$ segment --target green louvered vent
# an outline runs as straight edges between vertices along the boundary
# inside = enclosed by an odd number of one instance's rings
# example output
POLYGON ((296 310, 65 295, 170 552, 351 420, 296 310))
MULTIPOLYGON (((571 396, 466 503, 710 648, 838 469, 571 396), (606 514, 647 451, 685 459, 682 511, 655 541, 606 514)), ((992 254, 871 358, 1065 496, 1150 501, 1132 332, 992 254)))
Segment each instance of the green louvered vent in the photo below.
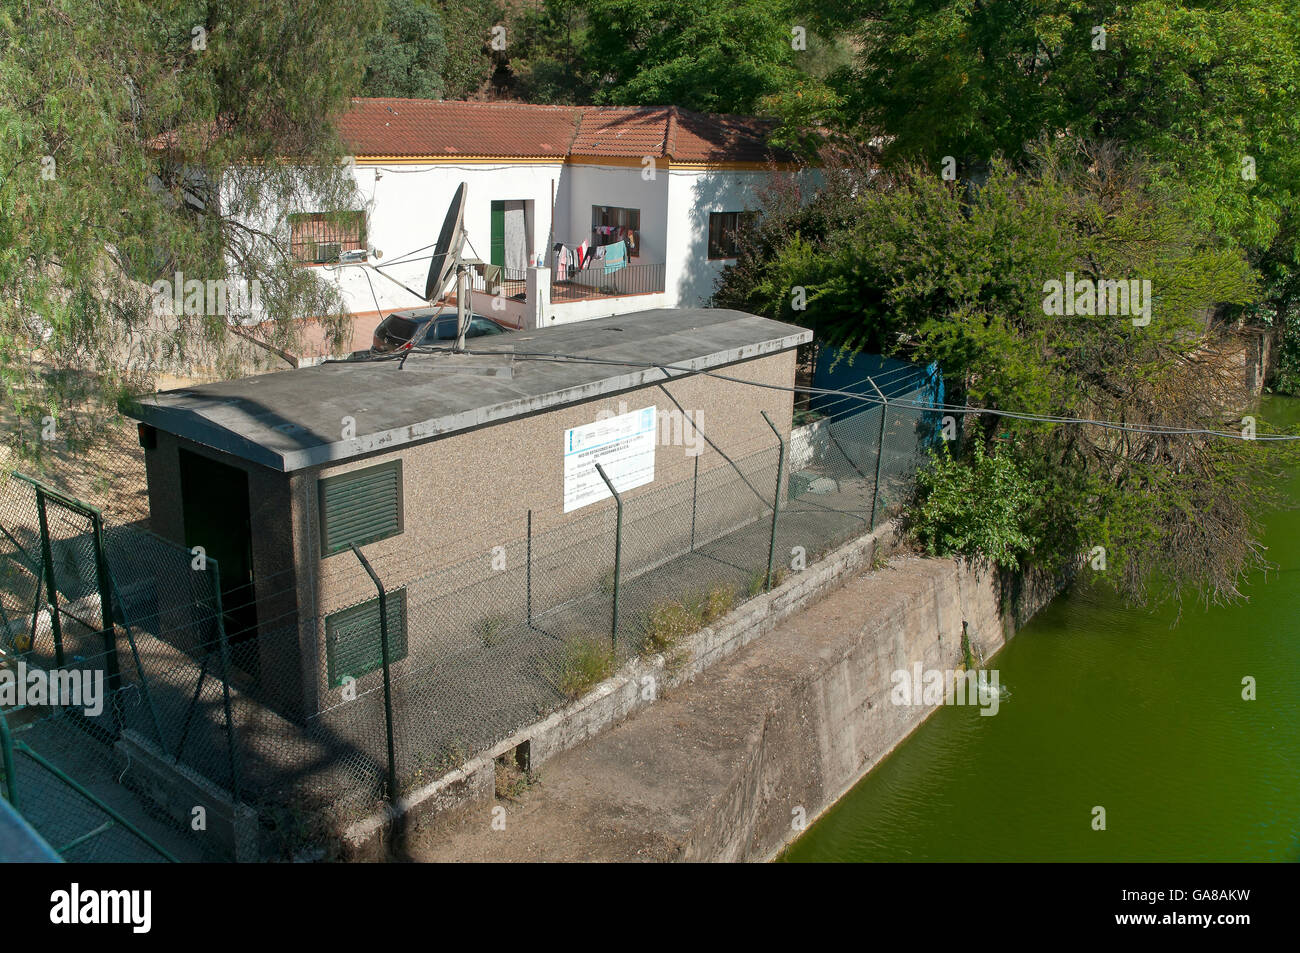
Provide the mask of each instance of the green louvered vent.
POLYGON ((385 464, 319 480, 323 555, 328 556, 346 550, 353 542, 359 546, 402 533, 402 471, 400 459, 385 464))
MULTIPOLYGON (((377 598, 326 616, 326 639, 328 680, 332 687, 340 686, 346 676, 357 678, 382 667, 382 657, 379 602, 377 598)), ((406 607, 406 590, 400 589, 387 594, 388 632, 390 663, 399 661, 407 656, 406 607)))

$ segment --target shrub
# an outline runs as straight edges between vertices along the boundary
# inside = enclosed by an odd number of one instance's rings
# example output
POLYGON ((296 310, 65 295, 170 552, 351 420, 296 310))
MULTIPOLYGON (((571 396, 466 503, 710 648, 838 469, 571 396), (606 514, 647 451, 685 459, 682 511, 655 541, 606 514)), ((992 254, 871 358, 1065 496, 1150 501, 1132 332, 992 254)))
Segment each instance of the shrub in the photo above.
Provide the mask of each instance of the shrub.
POLYGON ((646 653, 665 652, 683 637, 701 628, 703 624, 701 612, 680 602, 663 601, 652 607, 645 615, 642 626, 644 638, 643 649, 646 653))
POLYGON ((612 649, 594 637, 585 637, 569 643, 558 681, 558 690, 571 699, 577 699, 612 674, 614 667, 614 657, 612 649))
POLYGON ((912 515, 912 529, 918 541, 930 555, 955 555, 986 560, 1001 568, 1018 568, 1037 542, 1030 529, 1040 489, 1023 472, 1006 448, 1000 445, 989 455, 978 442, 970 461, 953 459, 945 443, 941 453, 931 452, 931 464, 917 473, 918 504, 912 515))
POLYGON ((701 607, 701 615, 704 625, 708 625, 726 615, 736 604, 736 591, 731 585, 719 585, 710 590, 704 598, 701 607))

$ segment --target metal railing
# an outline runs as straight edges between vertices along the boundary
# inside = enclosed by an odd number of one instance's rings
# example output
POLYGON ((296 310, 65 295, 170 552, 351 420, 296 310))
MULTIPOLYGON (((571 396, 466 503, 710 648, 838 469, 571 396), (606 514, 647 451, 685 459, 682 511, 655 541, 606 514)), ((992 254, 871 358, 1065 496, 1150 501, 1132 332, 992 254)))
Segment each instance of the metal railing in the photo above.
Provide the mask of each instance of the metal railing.
POLYGON ((593 266, 576 271, 567 272, 563 280, 556 279, 556 272, 552 270, 551 302, 563 302, 664 292, 666 267, 663 263, 630 263, 609 272, 598 260, 593 266))

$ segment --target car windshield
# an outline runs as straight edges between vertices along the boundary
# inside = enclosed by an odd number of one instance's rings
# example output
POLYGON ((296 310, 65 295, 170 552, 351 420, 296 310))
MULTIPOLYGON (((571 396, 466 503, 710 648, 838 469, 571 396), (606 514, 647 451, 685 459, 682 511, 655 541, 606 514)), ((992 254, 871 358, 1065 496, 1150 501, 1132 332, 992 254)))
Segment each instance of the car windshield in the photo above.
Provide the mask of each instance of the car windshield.
MULTIPOLYGON (((447 341, 455 339, 457 330, 457 319, 454 315, 439 318, 431 324, 425 335, 425 341, 447 341)), ((492 321, 478 316, 472 316, 467 330, 466 337, 473 337, 503 333, 503 329, 492 321)))
POLYGON ((381 324, 382 333, 396 340, 409 340, 417 328, 417 322, 395 314, 391 314, 381 324))

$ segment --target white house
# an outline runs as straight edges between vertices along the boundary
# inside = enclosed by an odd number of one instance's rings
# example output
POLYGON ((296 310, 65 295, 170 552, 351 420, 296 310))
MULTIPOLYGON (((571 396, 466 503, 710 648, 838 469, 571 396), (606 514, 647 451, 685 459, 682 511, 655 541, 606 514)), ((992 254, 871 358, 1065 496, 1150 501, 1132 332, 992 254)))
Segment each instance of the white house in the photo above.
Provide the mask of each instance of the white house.
POLYGON ((340 121, 341 134, 354 156, 354 173, 361 204, 355 215, 330 218, 307 209, 290 217, 292 251, 306 267, 321 267, 341 288, 360 330, 391 310, 418 307, 433 243, 457 185, 467 182, 467 256, 479 259, 475 309, 520 326, 551 325, 655 308, 700 306, 712 292, 719 272, 734 258, 736 223, 760 205, 756 192, 774 170, 794 170, 792 157, 768 146, 771 122, 745 117, 698 114, 672 107, 575 107, 396 99, 357 99, 340 121), (585 243, 588 260, 596 248, 622 241, 623 266, 614 261, 618 248, 608 248, 610 259, 576 271, 577 250, 585 243))

